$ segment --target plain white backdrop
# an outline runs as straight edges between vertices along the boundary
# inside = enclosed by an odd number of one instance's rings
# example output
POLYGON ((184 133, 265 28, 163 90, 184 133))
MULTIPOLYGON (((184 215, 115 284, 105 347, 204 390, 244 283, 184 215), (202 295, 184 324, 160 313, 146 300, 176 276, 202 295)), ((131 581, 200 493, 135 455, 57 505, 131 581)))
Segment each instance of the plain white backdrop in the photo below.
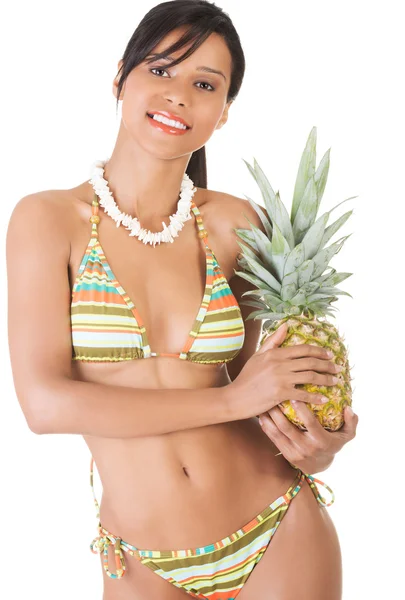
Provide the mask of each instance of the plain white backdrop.
MULTIPOLYGON (((353 378, 353 407, 359 418, 357 437, 340 451, 331 467, 318 475, 333 488, 336 502, 328 509, 338 532, 343 554, 344 600, 376 599, 400 596, 403 579, 404 499, 402 425, 403 391, 400 382, 403 366, 403 250, 405 138, 403 76, 404 39, 399 2, 290 0, 281 2, 218 0, 217 4, 229 13, 240 35, 247 62, 242 90, 229 112, 229 121, 207 143, 208 187, 243 197, 245 193, 261 203, 258 189, 242 160, 257 159, 289 210, 297 168, 308 134, 313 126, 318 127, 317 165, 327 149, 331 148, 329 176, 319 215, 349 196, 359 196, 333 212, 333 220, 351 208, 356 210, 334 239, 353 232, 331 265, 355 274, 340 285, 354 297, 341 297, 335 321, 348 346, 353 378)), ((89 481, 90 454, 80 435, 34 435, 26 424, 14 390, 8 352, 5 239, 9 215, 20 198, 36 191, 73 187, 88 177, 93 160, 110 155, 118 128, 112 82, 126 44, 143 15, 158 1, 72 1, 68 3, 14 0, 2 8, 1 63, 1 206, 0 229, 3 248, 0 273, 2 392, 1 396, 0 559, 2 566, 0 597, 15 599, 40 596, 43 600, 81 598, 101 600, 102 576, 99 558, 90 553, 89 544, 98 531, 89 481)), ((102 495, 97 472, 95 482, 98 499, 102 495)), ((30 310, 30 289, 26 289, 26 310, 30 310)))

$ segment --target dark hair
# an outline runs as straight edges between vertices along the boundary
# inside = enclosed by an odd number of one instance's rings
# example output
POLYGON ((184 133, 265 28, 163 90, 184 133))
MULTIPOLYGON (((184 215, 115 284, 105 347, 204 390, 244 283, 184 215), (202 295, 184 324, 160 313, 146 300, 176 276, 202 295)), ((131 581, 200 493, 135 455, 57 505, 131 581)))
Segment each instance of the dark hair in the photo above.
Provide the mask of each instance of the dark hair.
MULTIPOLYGON (((129 73, 148 56, 154 47, 169 33, 178 27, 186 25, 190 26, 176 42, 148 62, 164 57, 193 42, 189 49, 175 61, 170 62, 164 67, 171 67, 185 59, 189 56, 214 32, 222 36, 227 45, 232 57, 231 79, 227 97, 227 102, 236 98, 242 83, 245 69, 245 60, 239 37, 231 20, 227 13, 213 3, 206 0, 171 0, 159 4, 151 9, 143 18, 132 35, 122 57, 123 63, 118 73, 122 72, 118 81, 117 96, 117 108, 122 87, 129 73)), ((205 145, 191 155, 186 171, 196 186, 207 189, 207 179, 205 145)))

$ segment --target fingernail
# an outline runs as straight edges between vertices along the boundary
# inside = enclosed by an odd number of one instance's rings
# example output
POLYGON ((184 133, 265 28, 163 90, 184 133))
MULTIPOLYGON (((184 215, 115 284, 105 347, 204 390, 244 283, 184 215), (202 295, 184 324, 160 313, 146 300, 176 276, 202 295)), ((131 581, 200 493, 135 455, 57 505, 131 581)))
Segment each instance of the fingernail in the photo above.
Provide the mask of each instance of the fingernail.
POLYGON ((262 418, 259 418, 259 422, 261 426, 263 425, 263 421, 262 418))
POLYGON ((347 413, 348 411, 351 416, 352 414, 353 416, 354 412, 351 407, 352 406, 348 406, 347 409, 347 413))
POLYGON ((324 396, 321 397, 321 402, 324 403, 328 402, 329 400, 329 398, 324 396))

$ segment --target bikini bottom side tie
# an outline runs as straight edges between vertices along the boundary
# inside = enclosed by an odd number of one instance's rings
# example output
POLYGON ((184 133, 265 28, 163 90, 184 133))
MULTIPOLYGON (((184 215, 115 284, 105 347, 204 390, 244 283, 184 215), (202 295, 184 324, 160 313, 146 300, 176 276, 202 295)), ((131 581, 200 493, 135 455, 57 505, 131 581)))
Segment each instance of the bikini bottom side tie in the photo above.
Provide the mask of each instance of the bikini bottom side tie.
POLYGON ((90 545, 91 551, 95 554, 99 554, 103 553, 103 567, 109 578, 116 579, 123 577, 126 569, 124 556, 122 550, 122 539, 111 534, 102 528, 100 522, 98 527, 99 531, 99 535, 93 539, 90 545), (111 572, 108 567, 108 546, 114 546, 114 552, 116 573, 111 572))

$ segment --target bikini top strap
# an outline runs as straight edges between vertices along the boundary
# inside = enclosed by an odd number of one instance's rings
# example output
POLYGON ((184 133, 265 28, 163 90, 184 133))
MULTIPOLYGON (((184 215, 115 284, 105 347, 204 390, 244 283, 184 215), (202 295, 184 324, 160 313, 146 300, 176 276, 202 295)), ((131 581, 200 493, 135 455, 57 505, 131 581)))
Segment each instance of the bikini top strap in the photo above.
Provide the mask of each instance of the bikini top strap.
POLYGON ((94 468, 93 470, 94 464, 94 460, 93 456, 91 456, 90 467, 90 485, 92 489, 92 492, 96 509, 96 515, 97 519, 100 519, 100 507, 95 494, 94 485, 94 468))
POLYGON ((98 213, 99 209, 99 204, 97 196, 97 195, 94 191, 94 194, 92 202, 92 215, 89 220, 92 224, 92 228, 91 237, 96 237, 97 239, 98 231, 98 227, 97 229, 98 224, 100 221, 100 217, 98 213))
POLYGON ((205 244, 208 245, 207 243, 208 233, 204 226, 200 212, 198 208, 195 204, 194 201, 191 201, 191 209, 196 217, 196 221, 198 230, 198 236, 199 238, 204 240, 205 244))

